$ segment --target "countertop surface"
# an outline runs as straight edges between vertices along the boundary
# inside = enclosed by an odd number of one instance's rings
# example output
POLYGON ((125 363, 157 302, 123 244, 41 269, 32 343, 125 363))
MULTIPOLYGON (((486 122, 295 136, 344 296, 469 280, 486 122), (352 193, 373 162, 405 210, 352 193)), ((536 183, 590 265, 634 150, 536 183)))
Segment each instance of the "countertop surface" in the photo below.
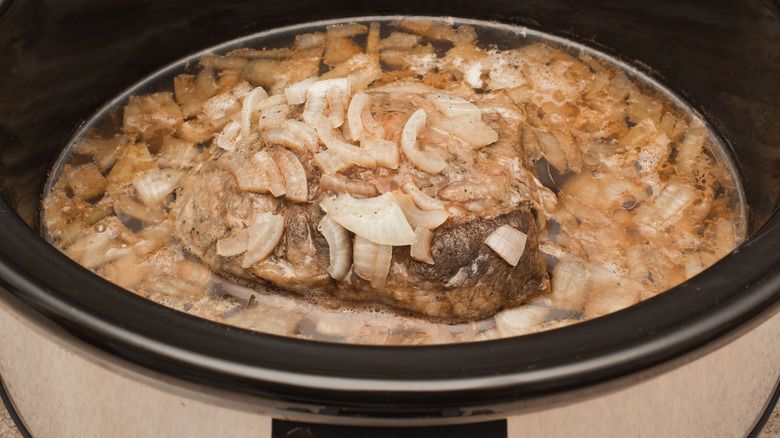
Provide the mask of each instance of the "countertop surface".
MULTIPOLYGON (((3 406, 0 410, 0 438, 21 438, 22 436, 16 428, 7 411, 3 406)), ((758 438, 780 438, 780 403, 775 408, 771 417, 758 438)))

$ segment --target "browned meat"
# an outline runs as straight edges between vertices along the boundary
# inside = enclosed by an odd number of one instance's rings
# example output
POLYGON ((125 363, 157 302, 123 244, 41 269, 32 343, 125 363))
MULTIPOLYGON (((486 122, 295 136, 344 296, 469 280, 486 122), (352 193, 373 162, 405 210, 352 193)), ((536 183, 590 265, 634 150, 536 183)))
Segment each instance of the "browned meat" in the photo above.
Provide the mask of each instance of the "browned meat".
MULTIPOLYGON (((484 318, 506 307, 513 307, 549 291, 549 277, 538 250, 538 234, 534 213, 530 174, 523 168, 524 158, 519 140, 519 109, 504 93, 473 97, 481 109, 457 97, 459 105, 483 115, 482 122, 469 122, 488 134, 489 147, 471 145, 438 108, 438 100, 456 98, 433 93, 419 83, 402 85, 368 92, 370 116, 364 113, 364 124, 391 147, 403 142, 403 132, 417 110, 423 108, 429 117, 414 146, 434 157, 446 157, 442 171, 422 171, 403 153, 398 164, 378 165, 375 170, 359 164, 324 177, 313 151, 305 147, 279 147, 267 132, 226 145, 220 136, 182 183, 170 212, 176 233, 186 246, 215 272, 256 288, 281 290, 366 305, 382 305, 401 312, 452 322, 484 318), (330 272, 329 243, 317 227, 324 214, 323 200, 339 192, 354 193, 358 198, 391 192, 402 198, 401 187, 411 182, 446 221, 424 226, 431 240, 422 257, 412 257, 409 243, 388 248, 389 268, 376 279, 351 266, 343 275, 330 272), (487 238, 502 225, 508 225, 525 235, 525 247, 515 267, 485 243, 487 238), (255 260, 249 256, 260 240, 273 240, 268 254, 255 260), (279 230, 263 221, 284 223, 279 230), (263 235, 248 243, 260 229, 263 235), (274 179, 284 182, 274 189, 274 179), (291 194, 290 183, 298 188, 291 194)), ((300 117, 300 112, 271 108, 260 117, 272 129, 300 117)), ((355 237, 350 233, 347 252, 351 251, 355 237)), ((228 126, 221 135, 232 138, 228 126)))

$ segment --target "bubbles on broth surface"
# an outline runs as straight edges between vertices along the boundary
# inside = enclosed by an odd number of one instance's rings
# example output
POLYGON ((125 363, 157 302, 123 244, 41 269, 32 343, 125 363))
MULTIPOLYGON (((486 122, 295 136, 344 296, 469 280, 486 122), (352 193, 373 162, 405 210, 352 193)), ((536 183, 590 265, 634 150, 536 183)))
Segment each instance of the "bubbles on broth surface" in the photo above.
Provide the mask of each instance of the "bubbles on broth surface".
MULTIPOLYGON (((475 341, 515 336, 561 327, 613 312, 654 296, 701 272, 740 244, 745 234, 745 206, 732 163, 716 136, 685 103, 650 78, 617 61, 576 43, 525 29, 469 20, 370 17, 340 22, 314 23, 254 35, 210 49, 166 68, 110 102, 75 137, 53 168, 43 202, 42 233, 68 256, 107 279, 159 304, 223 323, 267 333, 335 342, 414 345, 475 341), (516 106, 516 113, 500 117, 521 117, 516 143, 521 159, 506 166, 525 166, 534 173, 533 209, 540 234, 539 249, 551 274, 550 294, 478 321, 455 324, 438 323, 375 304, 346 304, 321 292, 289 293, 271 287, 262 292, 214 274, 175 237, 167 216, 182 179, 215 150, 228 150, 247 126, 255 127, 262 110, 289 103, 288 119, 304 120, 303 100, 293 104, 301 82, 313 76, 319 81, 350 76, 352 97, 358 91, 409 80, 454 96, 500 95, 516 106), (241 119, 250 97, 256 101, 248 119, 241 119)), ((304 131, 276 132, 281 145, 290 134, 300 142, 304 131)), ((480 147, 477 153, 489 155, 497 143, 480 147)))

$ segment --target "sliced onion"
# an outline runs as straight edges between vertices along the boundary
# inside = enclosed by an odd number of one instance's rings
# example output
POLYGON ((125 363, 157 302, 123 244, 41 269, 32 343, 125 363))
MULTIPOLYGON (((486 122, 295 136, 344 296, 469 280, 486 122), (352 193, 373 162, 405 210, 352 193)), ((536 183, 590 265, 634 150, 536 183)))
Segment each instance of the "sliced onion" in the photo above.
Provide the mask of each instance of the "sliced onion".
POLYGON ((375 159, 377 166, 392 169, 397 169, 400 164, 400 153, 395 142, 383 139, 365 132, 360 138, 361 148, 363 149, 375 159))
POLYGON ((296 155, 292 152, 285 149, 276 149, 273 153, 272 157, 284 177, 285 185, 285 197, 290 200, 296 202, 304 202, 308 201, 308 183, 305 169, 296 155))
POLYGON ((439 200, 429 196, 423 192, 412 182, 407 182, 402 185, 403 192, 412 197, 414 202, 420 209, 429 211, 436 210, 444 210, 444 204, 439 200))
POLYGON ((264 170, 268 180, 268 189, 272 194, 273 196, 278 197, 285 194, 286 187, 285 178, 281 172, 277 164, 267 152, 263 150, 254 154, 252 158, 264 170))
POLYGON ((504 337, 518 336, 532 331, 546 320, 549 313, 549 308, 537 306, 525 305, 518 307, 505 310, 499 313, 495 316, 496 326, 496 330, 504 337))
POLYGON ((642 209, 636 216, 637 220, 643 223, 657 227, 662 226, 674 216, 684 209, 698 197, 697 191, 693 188, 678 181, 670 181, 658 195, 658 196, 649 203, 644 205, 642 209))
POLYGON ((212 138, 214 133, 197 120, 192 120, 186 121, 178 125, 177 132, 182 139, 194 143, 202 143, 212 138))
POLYGON ((415 235, 396 198, 390 191, 378 197, 362 199, 356 199, 347 194, 339 195, 324 199, 319 206, 338 223, 358 236, 381 245, 405 246, 414 243, 415 235))
POLYGON ((423 210, 417 207, 411 196, 400 193, 395 193, 395 197, 409 223, 413 228, 417 228, 421 227, 431 229, 435 229, 448 219, 449 213, 445 210, 423 210))
POLYGON ((261 87, 257 87, 245 96, 242 107, 241 116, 241 135, 245 138, 249 135, 250 129, 251 115, 259 102, 268 98, 267 92, 261 87))
POLYGON ((370 282, 373 288, 385 287, 392 259, 392 246, 379 244, 373 242, 356 235, 354 240, 353 255, 353 269, 356 275, 370 282))
POLYGON ((323 174, 335 174, 350 167, 341 157, 341 156, 334 151, 329 149, 315 154, 314 159, 315 164, 323 174))
POLYGON ((246 252, 248 247, 248 232, 246 229, 242 229, 237 233, 225 238, 218 240, 216 244, 216 254, 223 257, 231 257, 246 252))
POLYGON ((240 191, 262 193, 269 191, 269 181, 265 167, 265 165, 255 160, 246 160, 244 156, 228 155, 223 155, 216 163, 219 167, 232 175, 235 179, 240 191))
POLYGON ((379 195, 376 186, 372 183, 366 181, 350 179, 340 174, 322 174, 319 184, 321 189, 339 193, 344 193, 366 197, 373 197, 379 195))
POLYGON ((348 231, 336 222, 326 214, 320 221, 317 229, 325 238, 328 243, 329 249, 329 264, 327 271, 331 277, 337 280, 342 280, 349 271, 352 263, 352 254, 350 237, 348 231))
POLYGON ((472 147, 476 149, 492 144, 498 140, 498 133, 480 119, 475 118, 468 114, 444 118, 439 118, 432 120, 432 125, 436 128, 444 131, 451 135, 461 139, 472 147))
POLYGON ((527 239, 527 235, 521 231, 508 225, 502 225, 486 238, 485 244, 492 249, 508 263, 513 266, 517 265, 524 252, 527 239))
POLYGON ((252 224, 247 230, 248 236, 248 241, 247 250, 241 265, 244 268, 248 268, 265 259, 276 248, 282 237, 284 229, 284 217, 266 212, 257 215, 252 224))
POLYGON ((347 112, 347 119, 351 140, 356 141, 359 139, 364 129, 361 117, 363 110, 370 102, 370 97, 365 92, 359 91, 353 95, 347 112))
POLYGON ((266 129, 281 127, 287 122, 287 116, 290 112, 292 108, 288 105, 279 104, 281 105, 275 105, 262 110, 258 123, 258 129, 262 131, 266 129))
POLYGON ((372 136, 384 139, 386 138, 386 132, 382 124, 375 120, 371 111, 371 105, 366 105, 361 112, 360 117, 362 124, 364 132, 368 133, 372 136))
POLYGON ((241 133, 242 129, 241 125, 237 122, 229 122, 216 137, 216 142, 219 147, 225 150, 230 151, 235 150, 239 142, 243 136, 241 133))
POLYGON ((328 114, 328 118, 333 128, 337 128, 343 125, 346 111, 345 106, 345 101, 347 97, 343 92, 343 90, 335 88, 332 88, 327 91, 326 97, 329 111, 328 114))
POLYGON ((278 94, 266 98, 260 101, 253 106, 253 111, 262 111, 269 108, 280 105, 286 105, 288 104, 286 96, 283 94, 278 94))
POLYGON ((348 78, 341 78, 337 79, 331 79, 319 81, 311 85, 307 92, 307 98, 302 115, 304 122, 316 127, 318 120, 323 113, 327 103, 327 96, 328 90, 333 89, 340 90, 347 97, 350 93, 350 82, 348 78))
POLYGON ((564 260, 559 261, 555 268, 551 279, 552 299, 556 306, 566 310, 581 310, 586 300, 592 281, 592 277, 585 264, 577 260, 564 260))
POLYGON ((421 227, 417 227, 415 230, 415 240, 410 249, 410 254, 413 259, 429 264, 434 264, 431 253, 431 244, 433 236, 433 232, 429 229, 421 227))
POLYGON ((446 116, 449 117, 456 117, 464 115, 467 115, 475 119, 480 119, 482 114, 481 110, 477 106, 466 100, 460 97, 456 96, 439 93, 433 93, 426 96, 427 100, 434 104, 434 106, 446 116))
POLYGON ((302 154, 308 151, 316 152, 319 147, 318 137, 315 131, 308 125, 302 122, 295 120, 286 120, 281 127, 273 128, 264 131, 263 136, 266 142, 282 145, 302 154))
POLYGON ((171 169, 156 169, 142 173, 133 180, 133 184, 136 190, 139 199, 146 205, 151 207, 160 205, 165 199, 177 186, 182 176, 182 171, 171 169))
POLYGON ((434 174, 438 174, 443 170, 446 165, 446 161, 433 151, 423 152, 416 147, 418 133, 425 127, 426 115, 424 109, 419 109, 412 115, 403 128, 401 139, 401 148, 409 161, 417 168, 428 173, 434 174))
POLYGON ((288 104, 293 105, 303 104, 306 100, 308 91, 313 84, 317 82, 317 78, 313 76, 295 83, 285 88, 284 92, 288 104))
POLYGON ((337 138, 328 119, 324 117, 320 117, 316 125, 316 130, 321 140, 325 145, 328 148, 339 154, 344 161, 348 164, 354 164, 373 169, 376 168, 376 160, 364 150, 337 138))

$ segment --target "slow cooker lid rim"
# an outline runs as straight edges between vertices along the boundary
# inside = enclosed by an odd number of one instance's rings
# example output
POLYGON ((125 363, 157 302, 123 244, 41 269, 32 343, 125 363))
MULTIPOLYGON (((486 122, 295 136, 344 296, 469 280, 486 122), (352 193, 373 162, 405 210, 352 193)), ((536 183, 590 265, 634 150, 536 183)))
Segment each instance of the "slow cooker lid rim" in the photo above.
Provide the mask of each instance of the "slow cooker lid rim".
MULTIPOLYGON (((526 337, 489 342, 481 344, 453 345, 437 347, 371 347, 316 343, 267 335, 261 335, 228 328, 219 324, 211 323, 162 307, 130 294, 81 268, 48 244, 21 221, 8 207, 3 200, 0 216, 10 217, 10 223, 0 231, 3 252, 2 277, 16 295, 78 336, 90 340, 92 344, 103 342, 99 347, 125 356, 130 351, 136 351, 135 362, 165 371, 173 366, 178 369, 183 365, 200 371, 207 370, 221 376, 218 380, 225 384, 224 378, 241 380, 272 381, 281 378, 285 381, 301 386, 300 375, 312 377, 311 370, 302 374, 288 373, 258 379, 257 366, 251 365, 257 357, 245 357, 243 361, 235 361, 235 353, 217 357, 222 361, 204 368, 204 358, 213 361, 214 357, 202 351, 195 355, 191 351, 178 349, 173 355, 171 346, 182 347, 181 339, 153 338, 153 329, 135 324, 127 324, 127 318, 122 318, 121 325, 125 330, 115 331, 117 324, 111 322, 112 315, 100 309, 90 308, 89 301, 83 301, 89 290, 82 293, 76 289, 66 291, 57 289, 59 275, 53 275, 44 281, 37 280, 35 276, 36 267, 39 271, 42 254, 56 268, 72 271, 70 278, 60 279, 69 284, 76 280, 76 284, 95 286, 102 293, 108 292, 123 301, 135 301, 134 307, 146 308, 151 314, 131 319, 136 322, 147 319, 152 314, 166 313, 166 318, 201 331, 229 335, 224 330, 240 335, 234 340, 279 349, 294 350, 302 346, 312 353, 329 354, 370 357, 380 352, 380 360, 392 360, 394 356, 406 361, 415 356, 421 360, 419 364, 437 371, 433 378, 429 375, 424 377, 423 385, 412 376, 394 376, 381 379, 369 378, 364 381, 365 389, 399 391, 398 382, 416 382, 408 391, 421 391, 455 390, 453 382, 457 382, 461 391, 485 390, 491 387, 504 387, 523 388, 533 393, 535 387, 549 389, 569 387, 576 380, 580 386, 584 380, 571 378, 575 376, 590 376, 591 381, 602 380, 650 366, 652 361, 636 361, 639 346, 646 351, 658 353, 666 352, 665 356, 679 355, 695 347, 694 343, 677 342, 678 351, 671 351, 662 331, 655 330, 649 324, 644 338, 638 335, 633 339, 634 345, 627 350, 620 350, 621 345, 615 345, 616 351, 601 356, 596 352, 580 349, 580 355, 586 358, 573 367, 570 363, 563 366, 530 361, 511 362, 516 372, 495 377, 496 368, 492 369, 493 379, 463 375, 447 361, 441 362, 442 353, 447 351, 450 356, 468 353, 479 354, 482 358, 487 353, 494 355, 505 355, 524 343, 527 348, 535 338, 553 342, 577 332, 600 330, 607 321, 624 319, 627 313, 611 315, 582 325, 526 337), (424 360, 439 360, 432 366, 424 360), (448 365, 457 371, 445 372, 448 365), (611 368, 602 366, 611 361, 611 368), (110 333, 109 339, 103 338, 110 333), (146 352, 138 356, 139 351, 146 352), (586 360, 591 355, 591 361, 586 360)), ((777 301, 780 277, 776 271, 770 269, 756 280, 762 287, 751 292, 764 291, 760 294, 754 293, 745 294, 766 302, 768 296, 777 301)), ((748 319, 757 303, 744 303, 743 315, 735 319, 724 305, 720 307, 721 319, 718 324, 721 332, 748 319)), ((345 380, 351 383, 348 387, 354 388, 361 378, 353 373, 345 378, 336 373, 329 390, 343 389, 345 380)), ((323 374, 317 374, 308 385, 320 388, 324 386, 323 374)), ((767 246, 748 242, 747 251, 767 246)), ((653 307, 652 303, 646 302, 635 307, 640 308, 653 307)), ((656 299, 661 299, 672 294, 662 294, 656 299)), ((770 229, 779 228, 775 222, 770 229)), ((51 269, 55 274, 59 274, 58 269, 51 269)), ((200 377, 193 380, 208 380, 200 377)), ((685 287, 693 286, 692 282, 685 287)))

